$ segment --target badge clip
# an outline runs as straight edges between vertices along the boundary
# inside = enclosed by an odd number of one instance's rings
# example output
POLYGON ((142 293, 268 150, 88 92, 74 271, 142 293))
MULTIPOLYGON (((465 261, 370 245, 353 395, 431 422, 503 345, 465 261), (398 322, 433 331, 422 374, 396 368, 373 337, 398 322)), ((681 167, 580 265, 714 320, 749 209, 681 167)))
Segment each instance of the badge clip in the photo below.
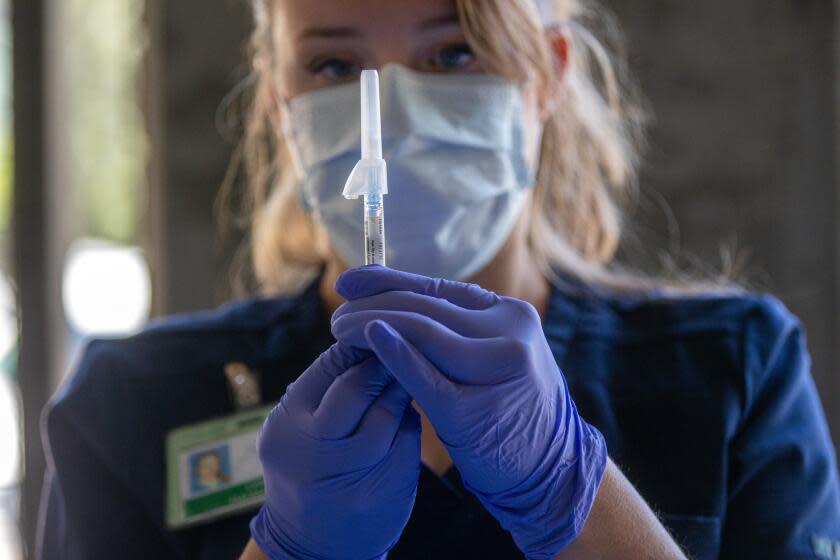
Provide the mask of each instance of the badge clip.
POLYGON ((259 376, 257 372, 253 371, 243 363, 239 362, 231 362, 224 365, 224 370, 235 406, 238 410, 242 410, 256 406, 261 403, 261 396, 259 376))

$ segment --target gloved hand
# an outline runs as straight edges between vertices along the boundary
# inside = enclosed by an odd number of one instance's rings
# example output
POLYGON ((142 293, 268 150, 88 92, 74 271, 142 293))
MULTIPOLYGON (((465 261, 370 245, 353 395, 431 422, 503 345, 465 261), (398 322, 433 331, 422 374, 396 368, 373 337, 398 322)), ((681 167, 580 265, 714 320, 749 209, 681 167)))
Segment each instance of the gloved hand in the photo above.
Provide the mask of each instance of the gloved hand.
POLYGON ((606 463, 606 446, 600 433, 581 419, 542 331, 540 316, 530 304, 483 290, 477 286, 412 275, 376 265, 346 271, 336 283, 337 292, 349 301, 335 312, 331 329, 338 340, 358 348, 372 350, 389 371, 423 408, 460 472, 465 484, 508 531, 529 559, 552 558, 580 533, 596 496, 606 463))
POLYGON ((345 346, 339 343, 327 350, 289 387, 279 403, 270 413, 258 436, 257 445, 264 472, 266 500, 259 513, 251 520, 251 533, 257 545, 272 559, 382 559, 396 542, 409 518, 414 503, 420 467, 420 418, 410 405, 411 398, 370 353, 345 346))

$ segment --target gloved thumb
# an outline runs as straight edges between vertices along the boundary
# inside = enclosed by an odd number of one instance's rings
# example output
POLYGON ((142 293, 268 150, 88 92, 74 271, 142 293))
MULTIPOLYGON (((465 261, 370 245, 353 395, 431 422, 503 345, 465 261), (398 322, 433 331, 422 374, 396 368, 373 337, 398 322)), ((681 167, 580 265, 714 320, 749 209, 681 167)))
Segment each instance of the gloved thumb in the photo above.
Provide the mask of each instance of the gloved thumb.
POLYGON ((415 399, 432 419, 435 415, 435 411, 448 406, 453 399, 457 398, 458 388, 452 381, 441 372, 421 353, 417 349, 389 324, 381 320, 370 321, 365 330, 365 337, 371 349, 382 363, 406 391, 415 399))
POLYGON ((501 302, 499 296, 476 285, 423 276, 376 265, 368 265, 344 271, 338 278, 335 286, 337 293, 349 301, 390 291, 406 291, 446 300, 453 304, 466 309, 479 310, 486 309, 501 302))

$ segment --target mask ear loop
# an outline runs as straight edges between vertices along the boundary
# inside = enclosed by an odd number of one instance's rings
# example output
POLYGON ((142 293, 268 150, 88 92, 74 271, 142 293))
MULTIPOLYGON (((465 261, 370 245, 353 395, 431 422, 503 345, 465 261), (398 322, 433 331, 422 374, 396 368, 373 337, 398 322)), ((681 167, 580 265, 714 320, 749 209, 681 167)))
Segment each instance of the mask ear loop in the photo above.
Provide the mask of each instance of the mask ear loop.
POLYGON ((279 122, 279 129, 280 135, 284 138, 288 152, 298 179, 302 180, 307 175, 301 158, 300 151, 294 136, 291 124, 291 112, 289 108, 288 103, 275 93, 275 101, 278 112, 279 122))
MULTIPOLYGON (((551 39, 551 35, 560 36, 565 36, 567 41, 571 41, 571 27, 568 22, 556 20, 553 14, 553 5, 550 1, 538 2, 537 3, 543 25, 543 29, 548 41, 554 72, 559 70, 557 46, 557 37, 551 39)), ((535 182, 539 174, 539 168, 541 163, 543 139, 545 131, 545 121, 541 121, 535 152, 534 169, 535 182)), ((547 120, 557 107, 557 101, 550 92, 545 108, 547 120)), ((548 86, 553 89, 561 81, 565 79, 565 75, 548 86)), ((565 63, 569 64, 568 51, 565 63)))
POLYGON ((285 141, 285 146, 291 162, 297 180, 298 198, 300 206, 307 212, 312 212, 314 205, 310 204, 302 185, 306 178, 307 174, 301 155, 300 150, 295 138, 291 124, 291 111, 287 102, 275 92, 274 97, 279 121, 274 124, 285 141))

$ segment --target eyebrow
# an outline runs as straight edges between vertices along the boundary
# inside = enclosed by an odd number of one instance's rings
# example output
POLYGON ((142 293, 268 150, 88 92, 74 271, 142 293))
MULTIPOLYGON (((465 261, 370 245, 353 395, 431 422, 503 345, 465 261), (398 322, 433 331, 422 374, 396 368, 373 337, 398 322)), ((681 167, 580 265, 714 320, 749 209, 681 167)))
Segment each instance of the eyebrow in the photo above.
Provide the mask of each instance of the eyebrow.
POLYGON ((299 35, 299 39, 312 38, 354 38, 361 37, 361 33, 358 29, 350 27, 313 27, 304 29, 299 35))
MULTIPOLYGON (((304 29, 299 35, 299 39, 314 38, 358 38, 363 35, 356 27, 312 27, 304 29)), ((452 13, 428 19, 418 25, 418 30, 423 32, 453 25, 460 25, 460 18, 456 13, 452 13)))
POLYGON ((455 13, 451 13, 429 19, 418 25, 418 30, 423 31, 427 31, 441 27, 451 26, 452 24, 460 25, 460 17, 455 13))

